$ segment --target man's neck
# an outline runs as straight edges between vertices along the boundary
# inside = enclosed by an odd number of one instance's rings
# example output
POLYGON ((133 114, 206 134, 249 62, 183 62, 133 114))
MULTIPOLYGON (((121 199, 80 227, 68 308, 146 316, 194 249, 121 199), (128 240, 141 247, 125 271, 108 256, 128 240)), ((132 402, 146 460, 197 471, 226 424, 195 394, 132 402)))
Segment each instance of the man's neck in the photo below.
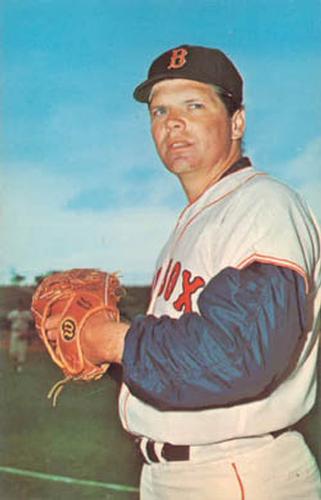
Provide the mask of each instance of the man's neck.
POLYGON ((238 152, 227 160, 227 161, 213 167, 208 173, 203 173, 201 176, 199 171, 192 171, 184 174, 184 176, 180 177, 180 181, 190 203, 192 203, 198 199, 207 189, 217 183, 222 177, 226 175, 230 168, 242 158, 240 150, 238 152))

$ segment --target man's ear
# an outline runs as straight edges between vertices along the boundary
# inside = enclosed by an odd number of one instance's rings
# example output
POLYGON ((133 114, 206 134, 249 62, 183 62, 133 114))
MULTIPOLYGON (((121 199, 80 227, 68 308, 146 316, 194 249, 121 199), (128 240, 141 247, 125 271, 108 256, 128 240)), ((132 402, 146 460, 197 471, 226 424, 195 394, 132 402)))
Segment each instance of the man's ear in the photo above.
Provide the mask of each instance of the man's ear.
POLYGON ((236 110, 231 120, 232 125, 231 130, 231 136, 232 140, 238 140, 242 139, 243 135, 244 135, 246 124, 245 112, 243 108, 236 110))

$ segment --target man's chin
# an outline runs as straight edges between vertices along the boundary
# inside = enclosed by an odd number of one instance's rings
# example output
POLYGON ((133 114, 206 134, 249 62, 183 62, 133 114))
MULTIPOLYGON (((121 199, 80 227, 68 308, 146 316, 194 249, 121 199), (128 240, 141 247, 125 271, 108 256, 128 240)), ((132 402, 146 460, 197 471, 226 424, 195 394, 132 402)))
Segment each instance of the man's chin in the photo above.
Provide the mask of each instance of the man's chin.
POLYGON ((190 159, 184 158, 177 158, 177 159, 169 161, 170 162, 164 162, 167 169, 174 174, 178 175, 190 172, 194 170, 193 164, 190 159))

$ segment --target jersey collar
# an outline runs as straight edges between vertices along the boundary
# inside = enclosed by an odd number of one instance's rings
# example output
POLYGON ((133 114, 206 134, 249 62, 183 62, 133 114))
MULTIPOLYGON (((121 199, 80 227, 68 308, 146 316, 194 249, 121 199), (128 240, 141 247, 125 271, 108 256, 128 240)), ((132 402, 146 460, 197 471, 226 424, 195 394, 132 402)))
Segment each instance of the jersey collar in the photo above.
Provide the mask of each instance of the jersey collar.
POLYGON ((219 180, 223 179, 224 177, 244 168, 251 166, 252 164, 249 158, 245 156, 243 156, 231 165, 223 174, 220 178, 219 180))

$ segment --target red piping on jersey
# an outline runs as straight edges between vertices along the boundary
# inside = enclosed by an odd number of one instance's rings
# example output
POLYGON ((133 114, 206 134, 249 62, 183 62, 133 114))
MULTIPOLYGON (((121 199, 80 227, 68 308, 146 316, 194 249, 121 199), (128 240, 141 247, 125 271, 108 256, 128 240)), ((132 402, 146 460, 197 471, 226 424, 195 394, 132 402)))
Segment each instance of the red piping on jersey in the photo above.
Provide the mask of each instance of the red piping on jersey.
POLYGON ((295 271, 303 277, 305 284, 306 293, 308 293, 310 287, 309 284, 307 274, 303 268, 294 262, 287 259, 281 259, 267 255, 260 254, 256 253, 253 253, 241 261, 236 267, 238 269, 242 269, 246 267, 256 261, 269 264, 274 264, 283 267, 291 269, 295 271))
MULTIPOLYGON (((207 191, 215 185, 219 184, 220 181, 226 177, 226 176, 223 176, 224 172, 223 172, 221 177, 217 180, 215 182, 215 179, 211 181, 210 182, 198 196, 184 208, 178 219, 178 223, 183 216, 187 209, 189 208, 197 202, 206 192, 207 191)), ((239 170, 228 175, 229 179, 230 178, 234 175, 238 174, 241 171, 239 170)), ((243 172, 249 168, 253 169, 252 165, 247 166, 249 167, 243 168, 240 170, 243 172)), ((226 169, 226 173, 227 171, 229 169, 226 169)))
POLYGON ((243 483, 237 468, 235 463, 231 463, 232 467, 233 468, 239 485, 241 492, 241 500, 245 500, 245 491, 243 483))
MULTIPOLYGON (((267 175, 264 173, 260 173, 256 172, 232 189, 216 199, 202 208, 187 221, 181 232, 177 238, 175 243, 177 243, 182 237, 189 225, 194 222, 195 219, 208 208, 212 206, 220 201, 238 189, 242 186, 247 182, 257 176, 267 175)), ((190 205, 184 209, 184 210, 179 218, 178 222, 175 229, 175 231, 183 215, 186 210, 190 205)), ((230 174, 232 175, 236 175, 237 173, 236 171, 235 174, 230 174)))

